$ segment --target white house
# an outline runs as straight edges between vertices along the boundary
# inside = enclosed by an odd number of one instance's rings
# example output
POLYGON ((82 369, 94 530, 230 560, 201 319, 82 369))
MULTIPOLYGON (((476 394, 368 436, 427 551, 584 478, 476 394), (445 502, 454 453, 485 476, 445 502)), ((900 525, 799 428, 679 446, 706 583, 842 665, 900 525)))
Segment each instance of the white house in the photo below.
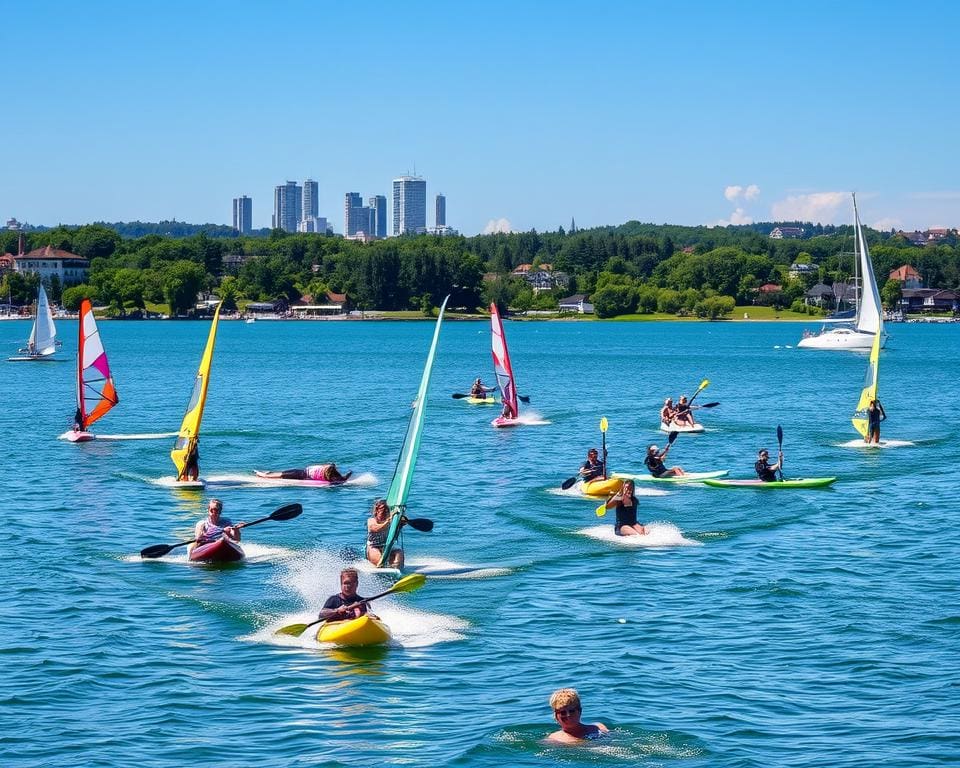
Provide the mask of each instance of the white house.
POLYGON ((580 314, 592 314, 594 311, 594 306, 587 301, 587 295, 581 294, 576 294, 559 300, 559 310, 562 312, 566 311, 573 312, 580 314))
POLYGON ((38 273, 43 281, 48 283, 55 274, 62 285, 68 285, 82 283, 86 279, 89 264, 87 260, 75 254, 48 246, 14 257, 14 271, 22 273, 38 273))

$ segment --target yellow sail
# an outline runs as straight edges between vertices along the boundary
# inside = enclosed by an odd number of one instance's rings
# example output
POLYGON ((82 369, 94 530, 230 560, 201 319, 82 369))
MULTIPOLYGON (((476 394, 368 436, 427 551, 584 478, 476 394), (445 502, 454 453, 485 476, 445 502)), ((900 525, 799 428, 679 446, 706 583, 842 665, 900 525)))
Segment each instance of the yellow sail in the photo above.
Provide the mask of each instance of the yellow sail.
POLYGON ((851 420, 854 427, 865 440, 868 435, 868 425, 867 410, 871 402, 877 398, 878 382, 878 366, 882 336, 877 332, 872 346, 864 383, 856 408, 855 413, 851 420))
POLYGON ((222 301, 216 308, 204 351, 196 377, 192 393, 173 449, 170 454, 177 471, 177 479, 182 481, 187 464, 188 457, 197 445, 207 392, 211 365, 214 351, 219 315, 222 301))

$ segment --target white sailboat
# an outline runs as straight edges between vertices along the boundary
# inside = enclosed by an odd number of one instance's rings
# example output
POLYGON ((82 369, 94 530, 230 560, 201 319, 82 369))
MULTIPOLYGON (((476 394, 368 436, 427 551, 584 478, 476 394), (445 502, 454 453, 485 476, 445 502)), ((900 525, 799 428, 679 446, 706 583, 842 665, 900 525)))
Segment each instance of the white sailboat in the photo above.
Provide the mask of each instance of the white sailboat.
POLYGON ((805 337, 798 342, 797 346, 801 348, 816 349, 870 351, 873 346, 875 337, 880 335, 880 347, 885 346, 887 335, 884 329, 882 309, 878 287, 860 220, 854 194, 853 199, 855 218, 855 245, 862 283, 857 311, 852 328, 843 326, 826 329, 819 334, 805 337))
POLYGON ((51 309, 44 289, 41 283, 38 293, 36 314, 32 330, 26 347, 18 349, 18 355, 8 358, 9 361, 55 361, 54 355, 61 344, 56 338, 56 330, 51 309))

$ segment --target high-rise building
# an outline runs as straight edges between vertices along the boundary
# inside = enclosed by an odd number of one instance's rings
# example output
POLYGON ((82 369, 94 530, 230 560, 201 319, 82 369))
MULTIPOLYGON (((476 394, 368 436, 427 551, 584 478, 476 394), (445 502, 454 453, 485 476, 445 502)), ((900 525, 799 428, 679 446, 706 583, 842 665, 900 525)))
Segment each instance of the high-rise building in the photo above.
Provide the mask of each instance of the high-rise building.
POLYGON ((312 217, 315 218, 319 217, 318 188, 318 182, 308 179, 303 183, 302 214, 302 220, 306 220, 312 217))
POLYGON ((250 234, 252 230, 252 199, 246 196, 233 199, 233 227, 242 235, 250 234))
POLYGON ((287 181, 285 185, 275 187, 274 206, 274 212, 272 222, 272 226, 288 232, 296 232, 299 223, 302 218, 303 188, 294 181, 287 181))
POLYGON ((326 217, 305 216, 303 220, 299 223, 298 231, 306 233, 315 233, 326 234, 328 229, 328 223, 326 217))
POLYGON ((378 238, 386 238, 387 234, 387 200, 385 196, 379 195, 368 198, 368 206, 371 210, 372 214, 372 230, 371 234, 378 238))
POLYGON ((363 206, 361 195, 352 191, 345 194, 344 215, 344 236, 349 238, 361 233, 368 236, 373 237, 373 212, 370 207, 363 206))
POLYGON ((410 176, 403 176, 393 180, 393 235, 412 234, 425 231, 426 227, 426 182, 423 178, 410 176))
POLYGON ((438 227, 442 227, 446 225, 446 214, 445 197, 442 193, 436 194, 435 203, 435 225, 438 227))

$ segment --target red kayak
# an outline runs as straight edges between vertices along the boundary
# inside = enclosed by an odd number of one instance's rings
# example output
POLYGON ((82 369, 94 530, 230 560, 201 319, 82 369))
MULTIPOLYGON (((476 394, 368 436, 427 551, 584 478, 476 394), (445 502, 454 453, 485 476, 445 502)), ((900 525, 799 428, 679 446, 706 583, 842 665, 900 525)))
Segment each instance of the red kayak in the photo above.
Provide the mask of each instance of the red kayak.
POLYGON ((245 553, 239 543, 224 536, 219 539, 194 547, 189 554, 190 561, 205 563, 225 563, 238 562, 244 559, 245 553))

